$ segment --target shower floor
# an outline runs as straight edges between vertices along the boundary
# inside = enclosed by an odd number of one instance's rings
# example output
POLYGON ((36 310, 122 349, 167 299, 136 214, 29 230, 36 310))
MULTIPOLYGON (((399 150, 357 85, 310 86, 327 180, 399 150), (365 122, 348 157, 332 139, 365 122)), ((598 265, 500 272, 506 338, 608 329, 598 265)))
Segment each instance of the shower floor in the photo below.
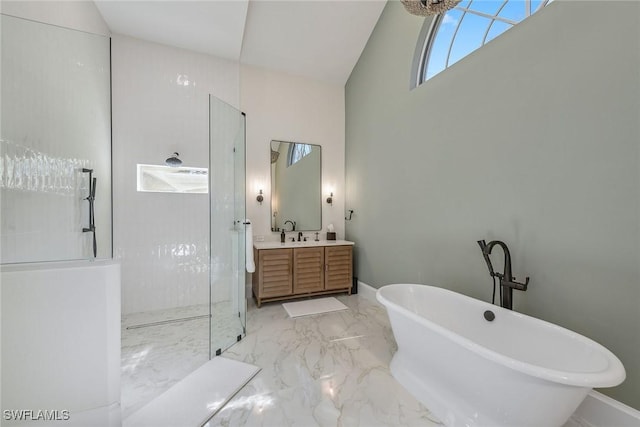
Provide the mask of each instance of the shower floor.
MULTIPOLYGON (((122 418, 124 419, 158 396, 209 360, 209 339, 210 325, 208 304, 130 314, 122 317, 121 344, 121 396, 122 418), (161 322, 177 319, 189 319, 168 323, 161 322), (134 326, 152 324, 140 328, 134 326)), ((215 339, 213 345, 214 349, 234 342, 241 329, 240 320, 237 316, 231 316, 232 301, 216 302, 212 307, 212 335, 215 339)))

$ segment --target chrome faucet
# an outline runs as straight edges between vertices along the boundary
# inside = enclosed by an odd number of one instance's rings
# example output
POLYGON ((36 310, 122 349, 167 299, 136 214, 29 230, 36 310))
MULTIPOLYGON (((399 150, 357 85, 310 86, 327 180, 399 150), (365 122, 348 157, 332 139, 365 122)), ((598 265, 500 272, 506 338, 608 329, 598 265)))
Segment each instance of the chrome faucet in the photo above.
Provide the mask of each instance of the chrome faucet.
POLYGON ((526 277, 525 283, 515 282, 516 278, 512 274, 511 258, 509 250, 507 246, 504 242, 496 240, 492 241, 487 244, 484 240, 479 240, 478 243, 483 253, 483 256, 488 266, 491 277, 498 277, 500 282, 500 296, 501 306, 508 309, 512 309, 513 297, 513 289, 522 291, 526 291, 529 281, 529 277, 526 277), (494 272, 491 261, 489 257, 495 244, 502 248, 504 255, 504 270, 502 274, 494 272))
POLYGON ((296 222, 294 221, 288 220, 284 222, 284 226, 285 225, 288 223, 290 223, 292 227, 293 228, 289 231, 295 231, 296 226, 296 222))

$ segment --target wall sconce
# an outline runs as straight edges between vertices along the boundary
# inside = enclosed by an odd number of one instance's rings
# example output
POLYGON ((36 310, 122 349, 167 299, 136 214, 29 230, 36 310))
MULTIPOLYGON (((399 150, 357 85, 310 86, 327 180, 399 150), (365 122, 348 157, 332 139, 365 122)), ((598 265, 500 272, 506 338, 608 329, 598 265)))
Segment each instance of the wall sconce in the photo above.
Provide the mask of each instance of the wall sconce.
POLYGON ((263 191, 261 188, 259 191, 258 197, 257 195, 256 199, 261 205, 264 199, 263 195, 263 191))
POLYGON ((333 201, 333 192, 331 192, 329 197, 326 200, 327 203, 331 205, 332 205, 333 201))

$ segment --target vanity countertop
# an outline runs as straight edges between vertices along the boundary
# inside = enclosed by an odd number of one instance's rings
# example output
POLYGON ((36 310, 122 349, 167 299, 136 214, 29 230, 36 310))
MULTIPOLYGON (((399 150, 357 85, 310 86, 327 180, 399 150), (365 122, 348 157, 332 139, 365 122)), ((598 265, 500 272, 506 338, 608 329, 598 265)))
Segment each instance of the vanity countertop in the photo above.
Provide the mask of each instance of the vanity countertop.
POLYGON ((294 248, 301 247, 333 246, 348 245, 354 245, 354 242, 343 240, 325 240, 315 241, 313 239, 306 241, 295 242, 289 241, 283 243, 276 241, 254 242, 254 247, 259 250, 264 249, 294 248))

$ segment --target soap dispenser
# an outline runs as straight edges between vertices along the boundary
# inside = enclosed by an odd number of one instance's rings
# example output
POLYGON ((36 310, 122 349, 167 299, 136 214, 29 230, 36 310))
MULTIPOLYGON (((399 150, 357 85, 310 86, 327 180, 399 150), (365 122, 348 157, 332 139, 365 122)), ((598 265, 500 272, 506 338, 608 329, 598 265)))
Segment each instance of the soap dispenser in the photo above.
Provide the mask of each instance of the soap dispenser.
POLYGON ((282 229, 280 237, 281 241, 281 243, 285 243, 285 239, 286 237, 284 229, 282 229))

